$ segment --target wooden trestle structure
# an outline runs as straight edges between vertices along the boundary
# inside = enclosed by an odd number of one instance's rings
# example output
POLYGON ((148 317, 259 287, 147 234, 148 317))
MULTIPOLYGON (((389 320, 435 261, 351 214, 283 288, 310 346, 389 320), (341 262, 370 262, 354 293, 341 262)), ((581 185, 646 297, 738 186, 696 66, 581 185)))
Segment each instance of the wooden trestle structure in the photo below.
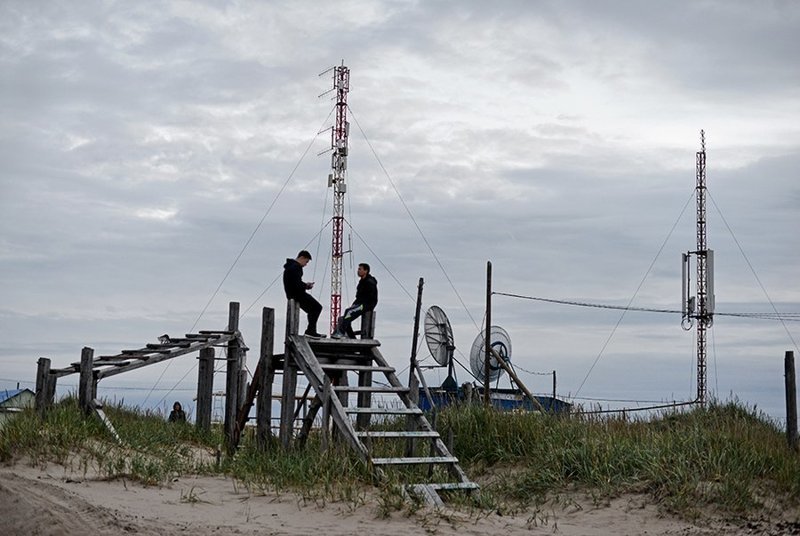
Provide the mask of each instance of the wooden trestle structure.
POLYGON ((40 358, 37 379, 37 408, 43 412, 53 402, 56 379, 72 373, 80 373, 79 401, 86 414, 95 410, 113 431, 96 398, 97 382, 104 378, 186 354, 199 352, 198 390, 196 427, 206 429, 210 427, 214 348, 222 346, 227 349, 225 433, 229 455, 234 454, 255 402, 256 408, 256 443, 261 450, 279 445, 285 449, 304 446, 321 409, 320 445, 325 450, 334 443, 347 445, 370 467, 377 479, 382 480, 391 473, 410 491, 419 495, 430 504, 441 506, 440 491, 475 491, 479 486, 469 479, 416 402, 416 381, 410 387, 402 385, 396 373, 379 351, 380 342, 374 338, 374 317, 371 312, 364 315, 359 339, 312 339, 298 333, 298 307, 293 300, 288 302, 283 354, 274 354, 274 309, 263 308, 259 363, 248 386, 244 369, 246 347, 238 328, 239 303, 230 303, 228 330, 200 331, 177 339, 171 338, 133 350, 124 350, 117 355, 94 357, 92 348, 84 348, 80 361, 62 369, 50 369, 50 359, 40 358), (280 423, 276 441, 271 427, 273 398, 280 399, 280 423), (304 376, 308 384, 305 394, 298 398, 296 391, 299 376, 304 376), (271 395, 276 374, 282 375, 280 396, 271 395), (349 385, 348 372, 357 375, 356 385, 349 385), (315 395, 309 407, 304 406, 312 389, 315 395), (379 374, 386 382, 372 383, 379 374), (352 395, 356 405, 350 405, 352 395))

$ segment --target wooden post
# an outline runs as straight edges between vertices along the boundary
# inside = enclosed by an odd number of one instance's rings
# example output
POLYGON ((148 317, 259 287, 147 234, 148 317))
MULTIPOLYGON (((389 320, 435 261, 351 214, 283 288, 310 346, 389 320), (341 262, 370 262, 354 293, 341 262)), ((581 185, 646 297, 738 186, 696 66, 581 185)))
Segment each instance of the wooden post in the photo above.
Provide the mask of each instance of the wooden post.
POLYGON ((272 400, 272 386, 274 379, 274 309, 263 307, 262 312, 262 330, 259 363, 257 369, 260 377, 253 380, 259 382, 260 386, 257 397, 256 422, 256 441, 258 450, 266 450, 271 436, 272 400))
POLYGON ((93 374, 93 349, 88 347, 83 347, 81 355, 81 362, 79 384, 79 406, 84 413, 88 415, 92 412, 93 388, 94 379, 93 374))
MULTIPOLYGON (((239 370, 239 378, 237 390, 238 394, 238 398, 237 405, 239 409, 238 411, 242 411, 242 409, 245 404, 250 386, 249 382, 247 380, 247 372, 244 367, 245 363, 246 363, 244 351, 240 349, 239 354, 239 364, 237 365, 239 370)), ((237 416, 237 421, 241 421, 240 416, 237 416)))
MULTIPOLYGON (((420 277, 418 283, 418 290, 415 310, 414 325, 414 330, 412 336, 412 345, 410 357, 409 376, 408 382, 409 392, 409 397, 413 404, 419 406, 419 380, 417 376, 417 363, 416 356, 419 333, 419 327, 421 311, 421 303, 424 283, 424 279, 420 277)), ((415 448, 415 443, 413 438, 408 438, 406 446, 406 457, 413 456, 415 448)), ((416 420, 412 415, 406 418, 406 431, 416 431, 416 420)))
MULTIPOLYGON (((412 344, 409 371, 409 387, 411 387, 412 378, 416 372, 416 354, 418 341, 422 294, 424 282, 424 278, 420 278, 418 284, 418 290, 414 321, 414 330, 412 336, 412 344)), ((415 396, 413 391, 410 394, 417 397, 418 401, 418 393, 415 396)))
POLYGON ((555 401, 557 394, 556 385, 557 387, 556 376, 556 370, 553 370, 553 399, 554 403, 553 404, 552 409, 555 410, 555 401))
MULTIPOLYGON (((411 370, 409 381, 409 389, 410 391, 409 396, 414 404, 418 406, 419 398, 419 381, 415 372, 411 370)), ((406 444, 406 448, 405 457, 413 457, 415 450, 415 440, 412 438, 408 438, 406 444)), ((406 431, 416 431, 416 421, 414 417, 410 415, 406 417, 406 431)))
MULTIPOLYGON (((373 339, 375 328, 375 311, 366 311, 361 319, 361 339, 373 339)), ((358 385, 362 387, 368 387, 372 386, 372 371, 363 371, 358 373, 358 385)), ((371 407, 371 392, 360 392, 357 397, 357 406, 367 408, 371 407)), ((356 426, 358 430, 365 430, 369 427, 370 421, 370 415, 366 413, 364 414, 359 414, 356 419, 356 426)))
POLYGON ((371 311, 366 311, 361 318, 361 339, 373 339, 375 331, 375 310, 371 311))
MULTIPOLYGON (((228 344, 227 349, 228 353, 226 361, 226 394, 224 428, 225 436, 229 451, 235 447, 238 401, 239 403, 240 361, 240 354, 239 341, 233 338, 228 344)), ((230 302, 229 307, 229 318, 227 330, 234 332, 238 331, 239 308, 239 302, 230 302)))
POLYGON ((57 376, 51 373, 47 376, 45 384, 45 403, 47 407, 53 406, 55 399, 57 376))
POLYGON ((50 372, 51 360, 44 357, 39 357, 37 365, 36 387, 35 402, 35 407, 40 416, 44 416, 45 411, 50 405, 47 397, 48 383, 50 372))
POLYGON ((202 431, 209 431, 211 422, 214 370, 214 363, 215 351, 213 347, 200 349, 198 360, 198 379, 196 420, 195 425, 197 430, 202 431))
POLYGON ((297 382, 297 370, 294 357, 289 340, 289 335, 297 335, 299 320, 299 308, 295 300, 288 300, 287 307, 285 348, 281 403, 280 436, 281 445, 285 448, 289 448, 293 435, 295 394, 297 382))
POLYGON ((531 401, 533 406, 541 412, 546 414, 546 411, 538 400, 533 395, 521 381, 515 372, 508 363, 497 351, 492 348, 491 351, 499 365, 503 368, 510 377, 531 401))
POLYGON ((330 439, 331 430, 330 426, 331 408, 331 402, 330 398, 331 388, 331 380, 329 376, 325 374, 322 404, 322 427, 321 446, 323 451, 328 449, 330 444, 330 439))
POLYGON ((785 383, 786 397, 787 419, 787 438, 790 449, 794 450, 798 450, 798 434, 797 411, 796 386, 794 355, 793 351, 786 351, 785 356, 785 383))
POLYGON ((490 261, 487 261, 487 274, 486 297, 486 309, 485 340, 484 380, 484 405, 488 408, 490 404, 490 374, 491 352, 491 311, 492 279, 492 266, 490 261))

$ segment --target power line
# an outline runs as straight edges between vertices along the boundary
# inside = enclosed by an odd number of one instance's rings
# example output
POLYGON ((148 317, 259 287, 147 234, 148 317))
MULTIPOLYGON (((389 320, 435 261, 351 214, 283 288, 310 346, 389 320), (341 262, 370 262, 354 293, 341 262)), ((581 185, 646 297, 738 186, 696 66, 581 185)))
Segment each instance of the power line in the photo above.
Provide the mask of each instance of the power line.
POLYGON ((348 107, 355 122, 385 175, 407 213, 446 279, 450 285, 468 316, 477 329, 478 326, 457 289, 448 274, 422 230, 385 167, 360 124, 348 104, 348 107))
MULTIPOLYGON (((660 313, 677 314, 683 314, 682 310, 623 306, 570 300, 547 298, 510 293, 500 292, 492 292, 492 294, 509 297, 558 304, 594 308, 628 311, 660 313)), ((800 321, 800 313, 763 313, 715 312, 713 316, 724 316, 771 320, 792 321, 800 321)))
POLYGON ((735 235, 732 229, 713 198, 709 192, 709 197, 712 203, 719 214, 723 222, 730 233, 734 241, 754 276, 759 286, 773 309, 774 312, 781 322, 789 338, 796 349, 798 348, 797 344, 788 328, 778 312, 769 294, 757 274, 749 259, 735 235))
MULTIPOLYGON (((193 332, 195 328, 222 287, 225 282, 261 227, 267 217, 284 191, 312 146, 323 130, 322 129, 327 122, 334 110, 333 107, 315 135, 309 143, 305 150, 277 193, 246 241, 226 273, 196 319, 189 331, 193 332)), ((170 361, 162 371, 155 383, 154 388, 158 385, 166 372, 169 368, 172 362, 170 361)), ((150 394, 148 394, 143 404, 149 400, 150 394)))
MULTIPOLYGON (((627 307, 629 308, 641 288, 678 224, 695 193, 692 192, 672 227, 664 240, 639 284, 628 302, 627 307)), ((576 396, 580 391, 613 337, 617 329, 621 323, 628 310, 623 311, 605 342, 580 385, 576 391, 576 396)))

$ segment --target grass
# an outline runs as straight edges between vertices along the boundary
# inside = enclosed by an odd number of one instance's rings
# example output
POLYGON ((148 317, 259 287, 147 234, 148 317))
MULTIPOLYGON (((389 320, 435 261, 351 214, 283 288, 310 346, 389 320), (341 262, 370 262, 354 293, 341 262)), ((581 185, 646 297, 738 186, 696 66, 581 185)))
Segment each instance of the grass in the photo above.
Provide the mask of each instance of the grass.
MULTIPOLYGON (((682 413, 666 413, 649 420, 585 417, 547 417, 532 413, 505 413, 477 406, 450 407, 438 413, 437 426, 443 437, 454 436, 454 451, 469 475, 483 484, 477 508, 508 511, 538 508, 548 501, 571 496, 577 489, 600 501, 628 493, 645 494, 664 509, 692 518, 710 510, 724 514, 747 516, 800 505, 800 457, 787 448, 784 432, 766 416, 737 402, 714 403, 682 413)), ((32 411, 22 413, 0 432, 0 461, 27 460, 34 464, 56 462, 74 470, 110 478, 126 477, 151 485, 163 485, 176 476, 192 473, 226 474, 253 493, 298 493, 303 500, 319 503, 338 501, 356 507, 364 503, 374 480, 369 470, 341 443, 323 453, 316 435, 312 434, 305 449, 285 452, 275 446, 262 453, 246 433, 238 453, 217 464, 214 454, 224 440, 218 428, 202 435, 192 425, 167 423, 161 416, 119 406, 105 408, 125 445, 117 445, 97 418, 84 418, 72 397, 59 403, 42 420, 32 411)), ((415 511, 418 506, 399 491, 408 474, 396 473, 381 483, 377 498, 379 515, 399 510, 415 511)), ((414 482, 441 478, 427 475, 423 467, 410 475, 414 482)), ((192 491, 183 500, 193 503, 202 499, 192 491)), ((420 440, 417 455, 423 455, 428 446, 420 440)), ((380 426, 402 425, 402 420, 380 426)), ((388 455, 403 455, 396 448, 388 455)))
POLYGON ((736 402, 722 404, 713 401, 706 407, 682 413, 664 414, 650 421, 603 417, 544 418, 534 413, 517 414, 497 412, 474 406, 443 411, 440 415, 440 429, 453 429, 455 433, 455 450, 474 475, 502 474, 502 478, 491 479, 485 488, 496 496, 525 505, 538 504, 559 491, 578 488, 586 490, 596 497, 611 497, 630 492, 643 492, 668 509, 689 516, 696 515, 706 506, 730 514, 745 514, 769 507, 773 498, 796 507, 800 501, 800 457, 788 449, 783 431, 765 416, 736 402))

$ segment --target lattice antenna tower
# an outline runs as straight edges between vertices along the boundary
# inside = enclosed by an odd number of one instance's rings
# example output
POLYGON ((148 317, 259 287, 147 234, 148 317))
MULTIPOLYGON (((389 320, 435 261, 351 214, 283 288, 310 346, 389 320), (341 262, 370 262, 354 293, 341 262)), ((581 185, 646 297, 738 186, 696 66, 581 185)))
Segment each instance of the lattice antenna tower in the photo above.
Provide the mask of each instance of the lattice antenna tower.
POLYGON ((343 257, 344 211, 344 199, 346 192, 346 175, 348 151, 349 123, 347 119, 347 97, 349 90, 350 69, 343 64, 333 68, 333 91, 335 91, 335 122, 331 131, 331 147, 332 151, 331 170, 328 179, 328 187, 333 189, 333 204, 331 262, 331 292, 330 315, 330 333, 334 332, 341 310, 342 265, 343 257))
POLYGON ((701 130, 701 150, 696 153, 696 167, 697 249, 683 254, 683 328, 689 330, 696 321, 697 339, 697 402, 705 405, 707 388, 706 380, 707 330, 712 327, 715 302, 714 289, 714 251, 707 248, 706 191, 706 156, 704 131, 701 130), (693 255, 696 259, 696 295, 691 297, 690 260, 693 255))

